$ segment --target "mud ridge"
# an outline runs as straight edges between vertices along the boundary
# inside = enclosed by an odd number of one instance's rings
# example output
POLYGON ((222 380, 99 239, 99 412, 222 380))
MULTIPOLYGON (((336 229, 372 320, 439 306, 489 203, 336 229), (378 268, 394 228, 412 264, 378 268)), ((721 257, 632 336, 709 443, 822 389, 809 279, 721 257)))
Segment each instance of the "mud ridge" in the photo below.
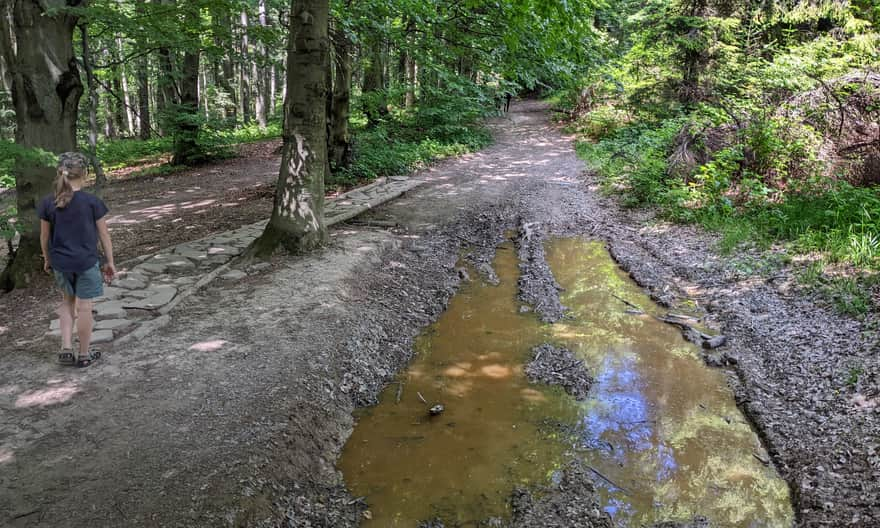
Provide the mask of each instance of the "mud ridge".
POLYGON ((528 222, 520 221, 519 231, 516 241, 519 261, 520 275, 518 283, 520 300, 533 308, 545 323, 555 323, 563 318, 567 310, 562 304, 559 297, 559 293, 562 289, 555 279, 545 257, 544 246, 545 233, 540 222, 528 222))
POLYGON ((546 343, 532 349, 532 358, 525 368, 525 372, 530 381, 560 386, 570 395, 579 401, 585 400, 594 381, 589 373, 584 361, 580 360, 568 349, 546 343))

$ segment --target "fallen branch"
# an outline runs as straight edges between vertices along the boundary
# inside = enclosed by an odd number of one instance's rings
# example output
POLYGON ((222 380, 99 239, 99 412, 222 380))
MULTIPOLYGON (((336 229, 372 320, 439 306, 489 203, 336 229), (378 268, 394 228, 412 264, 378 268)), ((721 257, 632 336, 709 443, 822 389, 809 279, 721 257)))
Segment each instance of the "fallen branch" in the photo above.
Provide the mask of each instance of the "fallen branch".
POLYGON ((419 398, 423 403, 427 405, 428 403, 424 397, 423 397, 421 393, 417 391, 417 394, 419 398))

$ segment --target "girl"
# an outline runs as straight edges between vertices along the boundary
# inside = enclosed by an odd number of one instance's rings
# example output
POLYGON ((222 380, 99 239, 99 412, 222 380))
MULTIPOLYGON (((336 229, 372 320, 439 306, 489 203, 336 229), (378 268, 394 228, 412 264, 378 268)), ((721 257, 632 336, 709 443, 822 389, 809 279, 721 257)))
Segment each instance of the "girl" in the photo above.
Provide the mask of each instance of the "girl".
POLYGON ((58 360, 63 364, 75 364, 80 367, 88 366, 100 357, 100 353, 90 349, 93 321, 92 312, 93 300, 103 295, 102 275, 97 244, 99 240, 107 259, 103 270, 104 277, 109 283, 116 274, 112 246, 105 218, 109 208, 98 198, 81 190, 87 172, 88 162, 82 154, 72 152, 60 154, 53 194, 46 197, 38 205, 38 213, 41 220, 41 242, 45 271, 53 273, 56 283, 62 290, 63 300, 58 310, 62 340, 62 349, 58 360), (79 352, 74 355, 72 348, 74 317, 79 341, 79 352))

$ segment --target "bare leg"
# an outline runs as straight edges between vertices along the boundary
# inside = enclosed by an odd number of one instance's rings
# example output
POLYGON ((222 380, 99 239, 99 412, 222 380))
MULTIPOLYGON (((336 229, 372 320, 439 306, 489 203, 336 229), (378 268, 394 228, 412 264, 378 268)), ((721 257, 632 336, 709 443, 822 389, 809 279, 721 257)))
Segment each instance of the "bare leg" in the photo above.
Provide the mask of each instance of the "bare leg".
POLYGON ((62 341, 62 349, 68 350, 72 349, 72 338, 74 319, 76 298, 63 293, 63 299, 57 311, 59 318, 62 341))
POLYGON ((77 325, 77 331, 79 339, 79 352, 78 359, 88 357, 89 353, 89 348, 92 334, 93 324, 92 307, 94 303, 90 300, 76 299, 77 325))

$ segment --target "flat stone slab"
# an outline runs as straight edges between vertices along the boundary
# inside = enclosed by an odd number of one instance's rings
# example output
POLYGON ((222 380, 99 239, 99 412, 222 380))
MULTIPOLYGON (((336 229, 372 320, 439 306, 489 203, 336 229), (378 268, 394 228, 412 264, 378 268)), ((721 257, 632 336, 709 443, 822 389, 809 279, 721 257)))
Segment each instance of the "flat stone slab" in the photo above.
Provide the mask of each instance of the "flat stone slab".
POLYGON ((109 319, 105 320, 97 321, 94 327, 95 330, 114 330, 126 327, 135 323, 133 321, 126 319, 109 319))
POLYGON ((124 278, 114 281, 112 284, 116 287, 122 288, 130 290, 139 290, 145 288, 147 285, 145 281, 139 280, 135 278, 124 278))
POLYGON ((50 331, 60 330, 60 319, 55 319, 50 322, 50 331))
POLYGON ((126 294, 128 298, 140 299, 144 299, 151 296, 154 292, 150 290, 146 289, 140 289, 136 290, 130 290, 126 294))
POLYGON ((125 289, 111 286, 105 286, 103 289, 103 293, 100 299, 111 300, 117 299, 128 293, 125 289))
POLYGON ((167 271, 167 263, 150 262, 140 264, 133 269, 136 271, 142 271, 146 272, 150 274, 161 274, 167 271))
POLYGON ((154 293, 150 296, 129 305, 131 308, 155 309, 168 304, 177 294, 177 288, 169 285, 165 286, 152 287, 149 291, 154 293))
POLYGON ((215 245, 208 248, 207 253, 208 256, 223 255, 236 255, 241 252, 240 248, 235 247, 226 245, 215 245))
POLYGON ((101 319, 117 319, 124 318, 126 314, 123 303, 120 301, 106 301, 96 303, 94 306, 96 318, 101 319))
POLYGON ((222 275, 221 274, 221 278, 225 280, 239 280, 247 277, 247 274, 238 270, 234 270, 222 275))
POLYGON ((92 332, 91 343, 95 344, 106 343, 112 341, 114 337, 114 333, 113 330, 97 330, 92 332))
POLYGON ((176 258, 167 262, 168 269, 174 269, 178 270, 183 269, 188 269, 195 268, 195 264, 190 260, 182 256, 176 258))

